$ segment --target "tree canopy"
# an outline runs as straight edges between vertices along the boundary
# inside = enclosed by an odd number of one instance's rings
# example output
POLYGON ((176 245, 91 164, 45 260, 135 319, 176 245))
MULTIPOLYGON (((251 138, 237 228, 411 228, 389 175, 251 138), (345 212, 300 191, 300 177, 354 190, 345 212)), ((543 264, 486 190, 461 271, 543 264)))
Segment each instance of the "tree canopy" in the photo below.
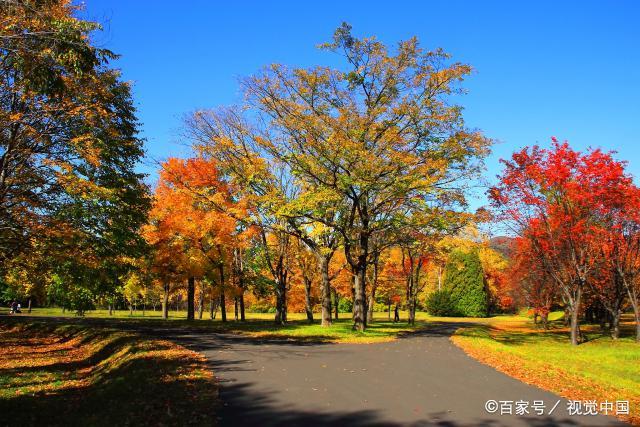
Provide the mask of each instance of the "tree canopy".
POLYGON ((101 293, 108 287, 113 288, 119 271, 127 267, 121 258, 141 251, 143 242, 138 233, 139 226, 145 221, 148 204, 147 189, 135 168, 143 155, 143 142, 138 136, 138 124, 129 85, 121 80, 119 72, 109 67, 109 61, 117 56, 111 52, 91 44, 91 33, 100 28, 98 24, 78 19, 75 15, 76 8, 68 1, 1 1, 0 70, 0 256, 2 274, 9 269, 26 269, 49 280, 55 275, 65 283, 80 282, 92 287, 92 292, 101 293))

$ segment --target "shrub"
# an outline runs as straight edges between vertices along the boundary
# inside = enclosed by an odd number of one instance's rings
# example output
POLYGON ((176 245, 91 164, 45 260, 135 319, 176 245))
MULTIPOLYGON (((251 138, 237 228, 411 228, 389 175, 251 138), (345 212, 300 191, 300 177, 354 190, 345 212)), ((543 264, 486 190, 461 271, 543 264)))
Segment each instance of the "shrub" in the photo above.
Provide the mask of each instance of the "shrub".
POLYGON ((450 291, 446 289, 437 290, 428 296, 426 302, 426 309, 428 313, 434 316, 443 316, 441 317, 454 316, 456 313, 456 308, 450 291))
POLYGON ((256 302, 252 304, 251 305, 248 311, 252 313, 270 313, 273 308, 270 304, 263 302, 256 302))
POLYGON ((386 303, 381 303, 375 302, 374 305, 374 312, 387 312, 388 310, 388 304, 386 303))
POLYGON ((353 304, 351 300, 346 298, 343 298, 339 300, 338 307, 339 311, 344 313, 347 312, 351 312, 353 308, 353 304))

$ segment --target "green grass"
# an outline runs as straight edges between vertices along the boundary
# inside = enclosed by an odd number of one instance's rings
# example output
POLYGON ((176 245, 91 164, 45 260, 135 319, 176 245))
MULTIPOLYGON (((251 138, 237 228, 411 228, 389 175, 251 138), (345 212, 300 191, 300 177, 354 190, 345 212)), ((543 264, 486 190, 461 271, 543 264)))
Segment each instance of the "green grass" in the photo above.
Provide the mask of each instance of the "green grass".
MULTIPOLYGON (((117 326, 121 322, 136 322, 143 325, 160 325, 180 328, 185 327, 212 330, 210 331, 243 334, 248 336, 275 339, 285 339, 301 341, 357 343, 372 343, 392 340, 399 336, 427 327, 427 321, 433 319, 425 313, 418 313, 416 325, 411 326, 406 323, 407 313, 401 312, 401 318, 406 320, 396 323, 389 321, 387 313, 374 313, 374 323, 369 325, 365 332, 352 331, 351 313, 341 313, 339 320, 334 320, 331 328, 325 328, 320 325, 319 314, 314 315, 316 319, 313 324, 309 324, 304 313, 289 313, 287 326, 279 326, 274 324, 274 313, 246 313, 247 320, 244 322, 234 321, 232 315, 228 317, 229 321, 225 323, 221 322, 219 314, 215 320, 209 319, 208 312, 204 314, 203 319, 190 322, 186 321, 186 312, 171 311, 169 321, 162 319, 160 311, 146 311, 144 317, 139 309, 132 317, 128 310, 122 310, 114 311, 111 317, 107 310, 94 310, 85 313, 85 318, 92 319, 104 319, 107 324, 117 326)), ((24 313, 17 316, 50 317, 63 317, 71 319, 78 319, 73 312, 64 312, 59 308, 34 308, 31 314, 24 313)))
POLYGON ((426 327, 425 322, 418 322, 415 326, 410 326, 405 322, 394 323, 386 320, 379 319, 368 325, 366 331, 362 332, 352 331, 352 319, 344 319, 334 320, 330 328, 322 327, 318 321, 310 324, 305 320, 297 320, 289 321, 286 326, 275 326, 271 321, 255 320, 231 325, 225 329, 234 332, 247 334, 256 337, 261 337, 296 340, 301 340, 329 342, 371 343, 391 340, 401 335, 426 327))
POLYGON ((182 425, 186 424, 213 425, 216 419, 217 386, 203 356, 166 341, 144 338, 134 333, 98 327, 73 324, 52 324, 16 316, 3 319, 0 330, 0 412, 6 421, 13 420, 22 425, 123 425, 182 425))
MULTIPOLYGON (((510 316, 499 316, 488 318, 448 318, 431 316, 424 312, 416 312, 416 325, 407 325, 407 312, 400 311, 401 322, 395 323, 390 321, 387 312, 374 312, 374 323, 369 324, 364 332, 353 331, 351 313, 340 313, 338 321, 334 319, 331 328, 325 328, 320 325, 319 313, 314 314, 314 323, 309 324, 304 313, 288 313, 288 321, 286 326, 274 325, 274 313, 246 313, 246 322, 233 321, 233 314, 229 315, 226 323, 221 322, 219 312, 215 320, 210 319, 208 313, 204 313, 203 319, 190 322, 186 320, 186 311, 170 311, 168 320, 162 319, 160 311, 146 310, 144 317, 141 310, 136 310, 132 316, 128 310, 114 310, 111 317, 107 310, 93 310, 85 313, 85 319, 104 319, 108 324, 116 325, 120 322, 136 322, 143 325, 160 325, 180 328, 185 327, 212 330, 210 331, 241 334, 254 337, 314 342, 357 343, 371 343, 389 341, 401 336, 426 328, 433 322, 465 322, 477 324, 489 324, 497 319, 504 321, 510 316)), ((34 308, 30 316, 43 317, 61 317, 77 319, 73 312, 64 312, 59 308, 34 308)))
MULTIPOLYGON (((594 399, 598 401, 630 400, 632 415, 629 419, 636 423, 640 422, 640 344, 636 343, 632 323, 628 321, 623 328, 623 337, 615 341, 604 335, 594 326, 586 326, 582 328, 589 340, 576 347, 570 345, 567 330, 559 321, 553 322, 551 330, 546 331, 535 328, 531 320, 520 315, 502 318, 494 318, 480 324, 458 330, 452 340, 473 357, 525 382, 531 383, 569 398, 580 400, 594 399)), ((562 313, 554 313, 550 320, 558 320, 562 313)))

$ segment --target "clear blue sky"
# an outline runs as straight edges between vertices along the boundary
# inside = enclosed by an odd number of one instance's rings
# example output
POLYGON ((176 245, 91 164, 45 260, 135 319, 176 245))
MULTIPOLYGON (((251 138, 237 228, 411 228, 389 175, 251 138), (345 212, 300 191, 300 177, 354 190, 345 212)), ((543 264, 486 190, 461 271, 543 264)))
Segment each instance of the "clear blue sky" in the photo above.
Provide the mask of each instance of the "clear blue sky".
MULTIPOLYGON (((87 0, 84 16, 102 23, 106 30, 95 38, 98 43, 122 55, 115 65, 122 69, 124 78, 133 82, 136 102, 149 155, 159 159, 187 151, 178 143, 182 116, 191 111, 237 102, 240 96, 236 79, 250 74, 267 64, 277 62, 298 66, 333 63, 335 58, 314 48, 317 44, 329 40, 335 28, 343 21, 349 22, 357 36, 375 35, 387 44, 416 35, 426 48, 443 47, 456 60, 471 64, 476 71, 466 84, 469 94, 463 98, 467 123, 498 141, 488 162, 487 178, 492 180, 499 171, 498 159, 508 157, 515 149, 536 143, 546 145, 552 135, 568 140, 576 148, 596 147, 618 151, 618 158, 629 161, 629 171, 637 178, 640 174, 640 1, 417 1, 255 2, 87 0)), ((144 167, 154 181, 153 167, 144 167)), ((481 198, 473 202, 474 207, 484 202, 481 198)))

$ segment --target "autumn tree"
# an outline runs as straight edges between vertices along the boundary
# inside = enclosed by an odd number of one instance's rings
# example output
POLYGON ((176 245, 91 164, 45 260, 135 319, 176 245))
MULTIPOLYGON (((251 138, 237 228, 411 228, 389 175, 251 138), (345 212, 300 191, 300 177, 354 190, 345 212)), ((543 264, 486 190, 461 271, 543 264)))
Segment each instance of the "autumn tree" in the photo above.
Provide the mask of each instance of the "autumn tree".
POLYGON ((296 216, 297 208, 293 214, 286 212, 281 213, 287 217, 295 236, 300 240, 304 242, 315 256, 320 279, 321 309, 321 326, 326 327, 331 326, 331 313, 332 309, 331 286, 331 281, 335 278, 338 273, 331 273, 331 265, 342 241, 339 232, 335 229, 326 225, 334 221, 341 222, 344 217, 344 211, 340 208, 326 206, 323 221, 316 221, 308 222, 296 216))
POLYGON ((148 207, 147 190, 135 168, 143 153, 143 143, 137 136, 138 126, 129 85, 121 81, 119 73, 108 66, 115 54, 91 44, 91 33, 99 28, 98 24, 76 18, 77 8, 67 1, 5 1, 0 2, 0 128, 0 209, 0 257, 3 268, 22 253, 44 253, 41 266, 70 286, 81 286, 95 298, 118 287, 118 278, 129 266, 119 261, 122 255, 133 256, 144 251, 143 242, 137 233, 139 225, 144 221, 148 207), (34 249, 48 245, 44 251, 34 249))
MULTIPOLYGON (((444 199, 454 202, 463 202, 461 182, 478 171, 479 161, 486 153, 489 140, 465 128, 460 107, 451 102, 450 95, 460 92, 458 84, 472 69, 467 65, 449 62, 449 56, 440 50, 424 51, 415 38, 399 43, 394 53, 374 38, 357 39, 352 35, 350 26, 343 24, 335 33, 333 42, 322 45, 323 49, 341 55, 343 68, 319 66, 307 69, 290 69, 281 65, 273 65, 243 82, 247 104, 240 108, 195 114, 190 126, 200 145, 231 168, 230 172, 257 188, 264 181, 260 174, 271 167, 284 172, 296 186, 295 197, 283 197, 283 192, 261 190, 261 194, 277 198, 271 215, 285 219, 292 232, 300 232, 299 224, 321 224, 338 233, 355 281, 354 330, 364 330, 366 325, 366 271, 370 262, 372 237, 383 232, 410 209, 429 209, 429 202, 444 199)), ((323 280, 322 296, 326 295, 327 281, 323 280)))
MULTIPOLYGON (((251 255, 251 248, 258 231, 254 228, 246 226, 243 221, 236 221, 236 227, 231 237, 232 263, 232 271, 234 280, 238 295, 237 298, 240 310, 240 321, 246 321, 245 310, 245 302, 244 297, 251 278, 247 264, 248 259, 251 255)), ((236 218, 246 218, 246 212, 242 210, 236 210, 236 218)))
POLYGON ((149 223, 143 227, 141 233, 146 240, 150 248, 151 270, 157 278, 157 282, 162 288, 162 315, 166 320, 169 316, 169 301, 171 293, 176 290, 176 284, 183 281, 183 265, 187 262, 185 258, 186 254, 179 245, 178 237, 172 228, 171 219, 167 212, 159 208, 157 195, 150 213, 149 223))
POLYGON ((412 326, 415 322, 415 315, 417 307, 417 296, 424 286, 424 282, 422 278, 423 273, 428 263, 428 250, 426 247, 427 243, 423 239, 417 238, 410 241, 406 242, 401 246, 402 250, 402 264, 406 282, 406 296, 408 312, 408 323, 412 326))
POLYGON ((605 307, 612 317, 612 337, 617 338, 619 334, 619 325, 620 317, 624 308, 624 300, 627 296, 634 313, 636 324, 636 340, 640 342, 640 189, 629 182, 621 187, 614 188, 617 204, 604 219, 604 225, 599 242, 601 250, 602 260, 601 268, 605 272, 594 284, 594 289, 605 307))
POLYGON ((548 316, 553 306, 558 302, 559 296, 558 284, 548 272, 545 265, 532 247, 532 243, 527 239, 519 237, 515 239, 513 246, 512 262, 507 271, 519 297, 527 306, 533 308, 534 312, 534 323, 536 323, 540 318, 544 329, 548 329, 548 316))
MULTIPOLYGON (((215 163, 198 158, 184 160, 172 158, 163 163, 148 226, 144 231, 150 243, 155 246, 158 266, 165 270, 166 280, 179 276, 187 280, 187 305, 188 319, 195 319, 195 280, 211 277, 217 269, 219 281, 221 308, 226 304, 224 290, 227 279, 225 272, 228 266, 242 266, 241 262, 233 257, 241 256, 233 251, 241 246, 237 239, 237 224, 234 218, 217 209, 218 205, 226 205, 239 216, 243 215, 243 208, 232 200, 226 184, 220 180, 215 163), (215 202, 217 206, 211 206, 203 202, 205 194, 208 201, 215 202)), ((227 313, 223 311, 223 321, 227 313)))
POLYGON ((478 249, 478 254, 481 262, 489 300, 488 313, 505 312, 512 312, 515 308, 515 301, 513 297, 513 283, 509 278, 508 274, 510 262, 505 256, 489 246, 487 242, 483 242, 478 249))
POLYGON ((392 305, 400 302, 403 296, 406 296, 406 280, 402 260, 402 249, 396 245, 389 248, 381 254, 380 268, 381 270, 378 275, 378 282, 376 288, 376 297, 383 299, 387 305, 388 317, 390 320, 391 316, 392 305))
POLYGON ((311 252, 301 240, 297 240, 294 244, 294 256, 296 260, 296 264, 295 268, 298 276, 302 279, 304 291, 304 304, 307 320, 311 323, 313 323, 312 285, 318 275, 318 268, 317 261, 311 252))
POLYGON ((599 244, 605 219, 619 207, 620 196, 631 184, 631 180, 624 172, 624 164, 613 159, 612 154, 594 150, 584 153, 573 151, 566 142, 560 144, 554 139, 552 147, 546 150, 536 146, 515 153, 510 161, 503 161, 505 168, 498 185, 491 190, 491 197, 500 217, 508 223, 516 233, 530 242, 530 248, 541 263, 545 272, 556 282, 570 315, 572 345, 577 345, 581 339, 579 327, 579 315, 583 296, 590 280, 594 279, 600 252, 599 244))

